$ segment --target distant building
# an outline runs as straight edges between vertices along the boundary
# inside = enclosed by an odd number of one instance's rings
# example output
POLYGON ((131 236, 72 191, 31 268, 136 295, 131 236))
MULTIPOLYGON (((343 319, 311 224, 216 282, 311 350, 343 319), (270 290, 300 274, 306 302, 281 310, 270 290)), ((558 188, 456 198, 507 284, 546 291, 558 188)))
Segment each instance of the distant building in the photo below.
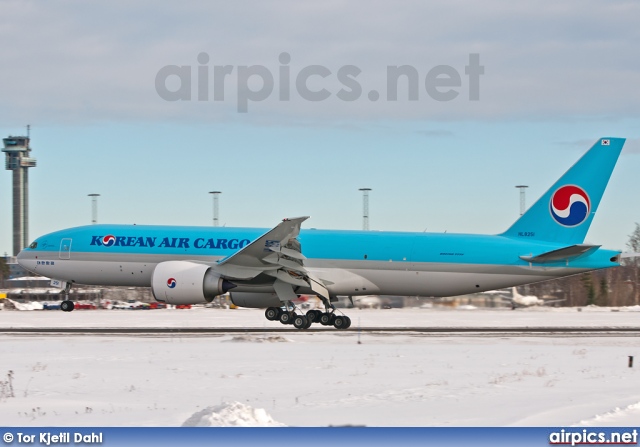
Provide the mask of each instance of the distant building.
POLYGON ((2 257, 7 265, 9 270, 9 274, 7 279, 11 279, 20 277, 37 276, 25 269, 17 263, 16 257, 8 256, 2 257))
POLYGON ((12 188, 13 192, 13 256, 17 256, 20 251, 29 244, 29 239, 28 233, 29 223, 28 205, 29 194, 28 169, 32 168, 36 166, 36 159, 31 156, 31 152, 29 132, 29 126, 27 126, 27 136, 10 136, 3 139, 4 146, 2 149, 6 156, 5 163, 5 168, 13 172, 12 188))

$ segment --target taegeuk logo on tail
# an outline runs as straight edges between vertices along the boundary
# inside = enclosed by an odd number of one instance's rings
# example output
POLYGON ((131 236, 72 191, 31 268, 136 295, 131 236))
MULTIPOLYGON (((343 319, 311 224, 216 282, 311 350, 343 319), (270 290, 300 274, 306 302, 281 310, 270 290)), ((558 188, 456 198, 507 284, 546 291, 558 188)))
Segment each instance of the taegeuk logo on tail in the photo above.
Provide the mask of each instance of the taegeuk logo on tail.
POLYGON ((589 215, 591 205, 589 197, 583 189, 575 185, 565 185, 556 190, 552 195, 550 203, 550 212, 554 220, 561 225, 568 227, 574 227, 584 222, 589 215))

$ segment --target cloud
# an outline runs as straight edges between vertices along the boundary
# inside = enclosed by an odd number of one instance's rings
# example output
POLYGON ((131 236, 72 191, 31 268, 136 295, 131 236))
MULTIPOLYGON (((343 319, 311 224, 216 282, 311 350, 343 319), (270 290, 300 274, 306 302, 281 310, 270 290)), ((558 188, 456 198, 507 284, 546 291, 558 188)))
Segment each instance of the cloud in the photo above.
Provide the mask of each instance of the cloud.
POLYGON ((550 118, 572 115, 638 116, 640 61, 635 56, 640 33, 634 19, 640 15, 640 3, 628 1, 573 0, 540 8, 536 1, 511 3, 495 0, 479 3, 456 1, 427 2, 407 0, 401 6, 383 1, 351 2, 337 0, 313 4, 289 0, 213 3, 185 0, 178 2, 138 1, 87 2, 76 0, 54 3, 11 0, 4 3, 0 21, 1 55, 4 65, 0 75, 0 119, 8 125, 35 122, 156 121, 264 121, 264 117, 281 116, 288 121, 468 119, 550 118), (249 104, 249 114, 237 114, 238 70, 239 65, 265 65, 275 76, 274 92, 267 100, 249 104), (165 65, 192 66, 192 101, 164 102, 155 91, 155 75, 165 65), (213 95, 213 65, 232 65, 235 71, 226 78, 225 101, 197 101, 198 53, 209 53, 209 91, 213 95), (429 69, 444 64, 452 66, 461 76, 458 98, 442 103, 429 97, 424 86, 429 69), (398 101, 386 101, 386 66, 411 65, 419 73, 419 101, 408 101, 406 80, 400 80, 398 101), (302 100, 295 92, 295 77, 307 65, 323 65, 332 73, 325 79, 316 76, 308 82, 313 89, 327 88, 332 94, 328 100, 315 102, 302 100), (335 96, 343 85, 336 79, 339 68, 353 64, 363 71, 357 78, 364 92, 357 101, 341 101, 335 96), (480 78, 480 101, 469 101, 469 77, 464 73, 471 53, 478 53, 486 72, 480 78), (291 99, 278 101, 279 54, 290 53, 291 99), (378 102, 368 99, 371 89, 381 94, 378 102))
MULTIPOLYGON (((597 139, 593 138, 594 139, 579 139, 567 141, 559 141, 555 143, 561 147, 573 149, 575 148, 584 149, 592 146, 597 139)), ((640 138, 627 138, 625 144, 623 148, 623 152, 629 154, 635 154, 640 153, 640 138)))

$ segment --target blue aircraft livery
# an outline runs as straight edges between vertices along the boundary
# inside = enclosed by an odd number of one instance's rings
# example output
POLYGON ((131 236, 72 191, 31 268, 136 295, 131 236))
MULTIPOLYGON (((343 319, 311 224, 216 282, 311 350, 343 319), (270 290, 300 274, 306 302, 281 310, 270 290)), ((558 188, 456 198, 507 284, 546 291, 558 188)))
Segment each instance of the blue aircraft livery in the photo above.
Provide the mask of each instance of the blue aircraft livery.
POLYGON ((112 235, 102 236, 92 235, 90 245, 93 246, 100 246, 109 247, 113 246, 120 247, 140 247, 151 248, 155 247, 182 248, 211 249, 230 249, 235 250, 243 247, 251 242, 249 239, 242 239, 234 238, 230 239, 224 238, 199 238, 179 237, 136 236, 116 236, 112 235))
MULTIPOLYGON (((18 262, 32 272, 52 278, 52 284, 67 291, 75 284, 150 287, 156 300, 174 305, 206 303, 227 292, 234 305, 266 309, 265 318, 304 329, 317 322, 340 329, 349 328, 350 319, 336 310, 332 304, 340 295, 351 297, 362 295, 451 296, 521 285, 620 265, 621 252, 583 243, 625 141, 621 138, 601 138, 507 230, 497 235, 360 231, 300 229, 307 217, 285 219, 271 229, 110 225, 93 225, 61 230, 40 237, 19 253, 18 262), (298 313, 294 303, 300 294, 314 294, 324 303, 325 309, 298 313)), ((66 298, 61 304, 61 310, 73 311, 73 303, 66 298)))

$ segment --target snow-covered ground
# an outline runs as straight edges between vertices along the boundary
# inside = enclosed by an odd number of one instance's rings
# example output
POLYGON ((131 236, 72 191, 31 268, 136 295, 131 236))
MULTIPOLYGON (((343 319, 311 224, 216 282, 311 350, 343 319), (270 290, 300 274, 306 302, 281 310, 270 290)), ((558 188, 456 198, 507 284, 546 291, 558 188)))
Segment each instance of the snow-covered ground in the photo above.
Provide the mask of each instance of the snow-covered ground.
MULTIPOLYGON (((300 426, 357 425, 377 426, 638 425, 640 418, 640 344, 637 337, 519 337, 427 336, 408 333, 390 334, 329 331, 319 333, 186 335, 160 336, 0 335, 0 408, 4 425, 28 426, 71 425, 137 426, 224 425, 291 425, 300 426), (8 397, 7 373, 12 370, 13 397, 8 397), (628 368, 628 356, 635 356, 637 368, 628 368)), ((613 312, 609 309, 589 308, 579 312, 574 309, 536 309, 512 311, 402 309, 398 310, 347 310, 356 327, 408 326, 471 327, 507 326, 638 327, 640 314, 632 308, 613 312)), ((193 309, 140 311, 83 311, 64 313, 58 311, 0 312, 0 328, 21 327, 283 327, 265 320, 260 310, 193 309)))
MULTIPOLYGON (((426 309, 415 308, 378 310, 368 309, 340 309, 352 318, 352 328, 356 328, 359 324, 363 327, 496 327, 577 327, 597 326, 616 327, 637 327, 640 323, 640 306, 616 308, 593 307, 580 308, 561 308, 535 307, 513 311, 507 308, 493 310, 475 309, 462 309, 454 310, 447 308, 426 309)), ((10 327, 98 327, 208 327, 231 328, 246 327, 261 328, 282 327, 279 323, 266 320, 262 309, 208 309, 197 307, 192 309, 128 310, 91 311, 80 310, 69 313, 54 310, 44 311, 0 312, 0 329, 10 327)), ((323 327, 314 324, 314 328, 323 327)))

